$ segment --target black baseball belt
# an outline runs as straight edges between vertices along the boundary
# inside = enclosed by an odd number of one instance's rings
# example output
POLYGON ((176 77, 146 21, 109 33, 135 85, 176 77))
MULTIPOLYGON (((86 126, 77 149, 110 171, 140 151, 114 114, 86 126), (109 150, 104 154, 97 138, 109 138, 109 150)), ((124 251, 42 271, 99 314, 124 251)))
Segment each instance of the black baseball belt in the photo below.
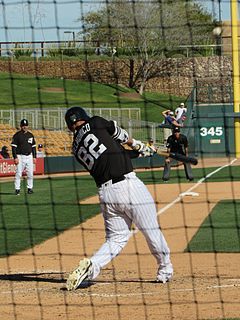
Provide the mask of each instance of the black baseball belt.
POLYGON ((98 189, 99 188, 103 186, 108 184, 109 183, 113 184, 117 183, 126 179, 126 178, 123 174, 122 176, 114 178, 111 179, 100 184, 97 184, 98 189))

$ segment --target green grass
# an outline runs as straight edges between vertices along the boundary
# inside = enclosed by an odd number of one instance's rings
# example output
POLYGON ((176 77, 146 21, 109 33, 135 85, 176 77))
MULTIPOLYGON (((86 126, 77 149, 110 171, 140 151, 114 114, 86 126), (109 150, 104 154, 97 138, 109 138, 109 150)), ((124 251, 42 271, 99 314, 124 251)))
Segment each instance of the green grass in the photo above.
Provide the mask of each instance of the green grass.
POLYGON ((76 80, 56 79, 41 77, 37 78, 33 76, 29 76, 17 74, 13 74, 5 73, 0 73, 0 87, 1 91, 0 100, 0 109, 5 109, 44 108, 67 107, 73 105, 79 105, 90 108, 141 108, 141 119, 156 122, 161 122, 163 118, 161 112, 167 108, 175 109, 184 98, 163 94, 151 93, 146 93, 145 96, 138 99, 133 99, 116 95, 119 92, 135 92, 134 90, 114 85, 106 85, 97 83, 93 83, 76 80), (64 92, 44 92, 45 88, 62 88, 64 92))
POLYGON ((96 194, 96 186, 90 176, 84 176, 80 178, 60 178, 35 180, 35 193, 32 195, 26 195, 24 192, 24 185, 22 185, 22 191, 20 196, 15 196, 13 192, 14 190, 13 183, 4 183, 0 184, 1 192, 0 227, 0 256, 9 255, 33 246, 45 240, 55 236, 59 233, 75 225, 77 225, 100 212, 100 205, 79 205, 79 200, 96 194))
POLYGON ((209 215, 204 221, 201 226, 188 245, 187 249, 184 251, 197 252, 240 252, 240 200, 222 200, 215 206, 209 215))
MULTIPOLYGON (((15 196, 13 182, 5 182, 0 184, 0 256, 10 255, 33 246, 53 237, 67 229, 77 225, 100 212, 100 205, 79 205, 79 201, 87 197, 92 196, 97 194, 97 189, 93 180, 89 175, 84 176, 41 179, 35 179, 34 184, 35 193, 32 195, 25 194, 24 179, 20 196, 15 196)), ((214 175, 209 182, 232 181, 240 181, 240 172, 239 167, 232 167, 223 169, 214 175)), ((162 171, 146 171, 137 173, 138 177, 143 180, 145 184, 162 183, 162 171)), ((185 183, 186 180, 183 169, 179 170, 172 170, 170 183, 185 183)), ((217 168, 198 169, 193 169, 194 176, 196 181, 203 177, 208 173, 213 171, 217 168)), ((234 224, 236 220, 232 221, 229 228, 234 224)), ((233 218, 233 212, 228 217, 233 218)), ((229 203, 228 208, 233 209, 229 203)), ((238 207, 240 212, 239 202, 238 207)))
MULTIPOLYGON (((240 181, 240 166, 231 166, 223 169, 204 181, 209 182, 214 182, 235 181, 240 181)), ((162 171, 145 171, 137 174, 143 180, 145 184, 164 183, 162 180, 162 171)), ((175 183, 187 183, 185 173, 181 166, 175 169, 176 170, 171 169, 170 181, 169 179, 168 184, 175 183)), ((210 173, 214 171, 219 168, 198 168, 194 169, 194 165, 192 168, 193 170, 194 180, 197 181, 203 177, 205 177, 210 173)))

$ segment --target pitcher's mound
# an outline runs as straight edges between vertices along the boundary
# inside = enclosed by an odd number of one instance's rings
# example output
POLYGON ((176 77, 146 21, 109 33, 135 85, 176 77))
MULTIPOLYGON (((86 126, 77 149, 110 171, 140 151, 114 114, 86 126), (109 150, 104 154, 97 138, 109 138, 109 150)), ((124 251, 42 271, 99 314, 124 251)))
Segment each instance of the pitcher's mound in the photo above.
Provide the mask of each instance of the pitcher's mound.
POLYGON ((64 88, 58 87, 45 87, 40 90, 43 92, 50 92, 59 93, 57 92, 61 93, 64 92, 64 88))

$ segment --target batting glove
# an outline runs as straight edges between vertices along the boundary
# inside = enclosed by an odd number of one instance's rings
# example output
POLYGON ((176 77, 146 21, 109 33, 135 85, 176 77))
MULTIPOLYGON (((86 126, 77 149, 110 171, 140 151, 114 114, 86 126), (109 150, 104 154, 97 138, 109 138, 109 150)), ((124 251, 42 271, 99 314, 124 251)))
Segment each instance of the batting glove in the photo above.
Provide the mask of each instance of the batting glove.
POLYGON ((133 140, 132 147, 135 150, 142 156, 145 157, 149 157, 153 156, 153 155, 155 152, 156 151, 152 148, 145 145, 145 144, 138 140, 132 139, 133 140))

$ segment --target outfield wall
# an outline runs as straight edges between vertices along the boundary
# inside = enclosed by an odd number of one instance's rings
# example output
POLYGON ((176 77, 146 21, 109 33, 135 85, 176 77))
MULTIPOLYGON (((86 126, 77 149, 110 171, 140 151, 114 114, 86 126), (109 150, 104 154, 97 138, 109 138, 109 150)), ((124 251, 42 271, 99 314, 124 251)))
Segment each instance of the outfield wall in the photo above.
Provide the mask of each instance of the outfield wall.
POLYGON ((233 104, 196 104, 193 108, 192 117, 194 132, 194 136, 195 154, 202 157, 218 157, 235 156, 235 145, 234 122, 234 118, 236 115, 233 111, 233 104))
MULTIPOLYGON (((213 96, 216 92, 213 87, 195 87, 186 101, 186 104, 188 108, 187 119, 184 124, 182 131, 188 138, 190 153, 199 158, 222 157, 235 156, 235 140, 234 117, 240 117, 240 113, 234 113, 233 103, 211 103, 214 101, 213 96), (202 91, 208 89, 208 93, 209 103, 199 103, 199 96, 201 96, 202 91)), ((220 100, 224 100, 222 96, 220 100)))
MULTIPOLYGON (((68 156, 70 157, 46 157, 44 160, 44 170, 45 174, 59 173, 74 172, 79 172, 86 171, 84 167, 77 162, 72 156, 68 156)), ((140 158, 134 159, 132 160, 133 166, 135 169, 140 168, 151 168, 160 167, 164 165, 164 157, 161 157, 157 155, 152 156, 154 157, 140 158)))
MULTIPOLYGON (((16 170, 16 166, 13 159, 0 159, 0 177, 13 176, 15 175, 16 170)), ((44 174, 44 158, 39 158, 36 160, 36 164, 34 164, 34 175, 44 174)), ((26 175, 26 172, 23 172, 23 175, 26 175)))

